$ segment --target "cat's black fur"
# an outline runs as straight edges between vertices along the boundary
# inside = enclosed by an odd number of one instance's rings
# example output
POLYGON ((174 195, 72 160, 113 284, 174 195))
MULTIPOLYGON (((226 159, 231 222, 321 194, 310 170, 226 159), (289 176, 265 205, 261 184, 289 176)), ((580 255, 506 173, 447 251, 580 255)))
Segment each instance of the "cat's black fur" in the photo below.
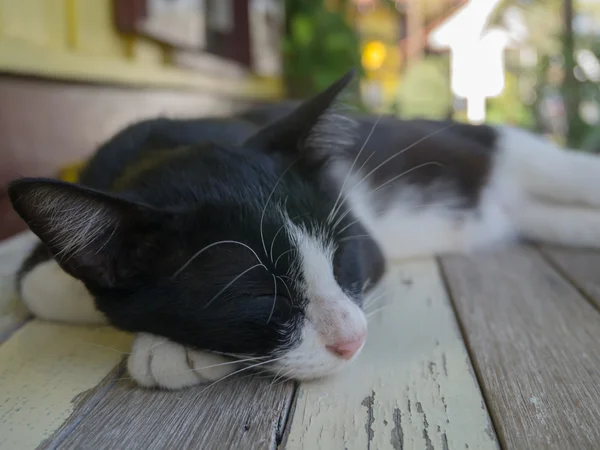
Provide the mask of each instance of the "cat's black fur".
MULTIPOLYGON (((351 213, 340 222, 341 234, 327 226, 327 221, 340 189, 327 170, 334 159, 354 160, 375 124, 375 117, 357 117, 350 145, 334 145, 340 132, 340 144, 352 135, 338 129, 338 122, 323 122, 334 100, 350 79, 350 75, 282 119, 280 112, 292 110, 288 105, 270 113, 268 108, 227 119, 174 120, 161 118, 132 125, 115 136, 100 148, 83 172, 79 185, 50 180, 28 179, 13 182, 8 190, 14 207, 44 243, 23 266, 22 274, 44 257, 54 256, 64 270, 83 281, 95 298, 97 307, 119 328, 156 334, 199 349, 247 355, 275 355, 296 345, 307 299, 284 281, 286 276, 301 276, 294 266, 294 243, 280 230, 283 225, 282 210, 297 225, 310 229, 318 228, 335 244, 334 269, 338 285, 360 305, 366 280, 378 281, 386 267, 379 248, 371 239, 344 239, 368 233, 351 213), (99 229, 85 245, 68 245, 77 238, 86 217, 95 214, 103 219, 92 225, 99 229), (196 256, 198 251, 219 241, 237 241, 251 248, 231 243, 217 245, 196 256), (226 288, 233 279, 255 265, 230 287, 226 288), (264 128, 275 116, 281 119, 264 128)), ((392 200, 399 185, 392 180, 404 172, 403 184, 433 185, 441 179, 456 184, 467 208, 475 205, 489 174, 494 134, 491 128, 460 125, 446 128, 447 124, 425 121, 404 121, 383 117, 356 164, 367 172, 375 170, 367 183, 373 188, 390 181, 377 200, 382 208, 392 200)))

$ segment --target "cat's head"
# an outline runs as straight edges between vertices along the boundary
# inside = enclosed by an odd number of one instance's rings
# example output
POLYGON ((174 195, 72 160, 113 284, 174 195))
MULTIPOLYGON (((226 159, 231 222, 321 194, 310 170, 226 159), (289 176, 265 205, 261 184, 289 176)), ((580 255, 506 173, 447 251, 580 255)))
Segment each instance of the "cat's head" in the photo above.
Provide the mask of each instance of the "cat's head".
POLYGON ((345 198, 329 174, 330 167, 354 143, 349 121, 332 113, 332 103, 352 77, 350 73, 322 93, 298 107, 293 113, 258 132, 237 149, 205 144, 188 165, 200 164, 205 174, 190 181, 188 167, 184 184, 174 172, 156 182, 156 196, 172 189, 170 183, 186 197, 196 199, 160 209, 126 194, 110 194, 63 182, 37 179, 25 179, 13 182, 8 190, 15 209, 47 246, 64 270, 83 281, 95 298, 97 306, 115 326, 132 331, 143 331, 163 336, 186 345, 254 360, 261 368, 301 379, 317 377, 336 371, 358 354, 365 340, 367 323, 362 308, 365 285, 379 280, 385 266, 379 248, 349 210, 345 198))

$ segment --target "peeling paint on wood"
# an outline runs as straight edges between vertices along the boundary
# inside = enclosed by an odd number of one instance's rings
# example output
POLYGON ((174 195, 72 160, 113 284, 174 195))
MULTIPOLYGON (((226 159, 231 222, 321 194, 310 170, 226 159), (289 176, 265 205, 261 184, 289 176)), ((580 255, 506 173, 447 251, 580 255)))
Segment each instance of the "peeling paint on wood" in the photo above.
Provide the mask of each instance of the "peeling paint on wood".
POLYGON ((365 398, 361 403, 361 405, 367 407, 367 419, 365 425, 365 430, 367 434, 368 442, 368 447, 370 450, 370 443, 372 440, 374 435, 373 426, 374 421, 373 408, 375 396, 374 390, 371 395, 365 398))
POLYGON ((300 384, 296 408, 287 439, 286 450, 314 449, 431 450, 463 448, 498 449, 486 410, 481 408, 482 398, 475 378, 435 261, 427 259, 393 267, 383 288, 387 288, 388 294, 372 308, 384 308, 370 318, 368 340, 364 351, 347 370, 327 379, 300 384))

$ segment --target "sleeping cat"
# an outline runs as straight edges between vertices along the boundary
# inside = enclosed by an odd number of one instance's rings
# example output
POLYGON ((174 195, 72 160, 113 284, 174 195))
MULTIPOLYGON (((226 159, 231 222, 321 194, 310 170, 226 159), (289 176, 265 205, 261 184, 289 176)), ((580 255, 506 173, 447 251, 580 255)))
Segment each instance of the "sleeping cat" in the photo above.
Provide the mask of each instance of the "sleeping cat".
POLYGON ((174 389, 218 379, 250 366, 298 379, 321 377, 341 369, 357 356, 366 340, 367 326, 362 307, 365 296, 385 272, 386 261, 436 253, 468 252, 516 241, 521 238, 585 247, 600 247, 600 158, 559 148, 541 138, 518 129, 421 120, 404 121, 389 117, 344 117, 335 113, 336 99, 353 77, 350 72, 326 90, 295 108, 284 106, 274 114, 256 111, 228 119, 150 120, 128 127, 103 145, 87 165, 78 184, 32 178, 13 181, 8 190, 15 209, 41 241, 24 264, 18 277, 21 296, 32 312, 40 318, 77 323, 108 323, 137 334, 127 368, 140 385, 174 389))

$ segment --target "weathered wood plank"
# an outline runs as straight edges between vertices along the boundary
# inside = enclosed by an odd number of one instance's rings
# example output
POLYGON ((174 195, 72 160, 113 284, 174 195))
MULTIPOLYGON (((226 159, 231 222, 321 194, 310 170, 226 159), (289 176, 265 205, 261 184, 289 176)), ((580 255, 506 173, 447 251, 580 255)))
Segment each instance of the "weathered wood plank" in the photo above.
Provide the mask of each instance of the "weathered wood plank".
POLYGON ((548 258, 577 285, 596 306, 600 308, 600 252, 596 250, 592 250, 578 249, 554 246, 544 246, 539 249, 548 258))
POLYGON ((92 411, 97 404, 115 384, 119 380, 123 377, 126 371, 125 357, 122 362, 113 368, 104 378, 100 383, 93 388, 84 392, 73 399, 74 406, 71 416, 65 420, 61 426, 59 427, 36 448, 39 449, 56 449, 72 432, 83 418, 92 411))
POLYGON ((20 326, 26 321, 29 316, 27 309, 20 299, 16 290, 15 275, 19 269, 23 261, 38 240, 32 232, 25 232, 8 239, 0 241, 0 343, 6 339, 20 326))
POLYGON ((366 310, 382 309, 370 316, 368 341, 365 348, 354 364, 345 371, 329 379, 300 384, 297 403, 285 447, 289 450, 302 449, 404 449, 497 449, 497 441, 475 378, 435 261, 428 259, 405 264, 392 269, 383 288, 388 294, 366 310))
POLYGON ((272 384, 272 379, 252 377, 241 377, 230 380, 224 380, 213 387, 200 386, 179 391, 152 390, 139 388, 127 379, 119 380, 91 411, 87 411, 81 419, 75 413, 71 419, 76 425, 70 434, 59 441, 50 441, 42 448, 75 449, 87 448, 100 449, 144 449, 201 449, 205 450, 250 449, 274 449, 279 442, 293 394, 294 384, 290 382, 272 384))
POLYGON ((600 314, 532 248, 519 248, 473 257, 444 257, 442 263, 471 352, 495 424, 506 449, 585 449, 600 448, 600 385, 597 377, 600 372, 600 314))
POLYGON ((0 449, 10 450, 35 448, 62 425, 79 403, 76 398, 97 385, 119 362, 130 346, 131 336, 107 327, 91 328, 60 325, 33 320, 20 329, 0 347, 0 449))

